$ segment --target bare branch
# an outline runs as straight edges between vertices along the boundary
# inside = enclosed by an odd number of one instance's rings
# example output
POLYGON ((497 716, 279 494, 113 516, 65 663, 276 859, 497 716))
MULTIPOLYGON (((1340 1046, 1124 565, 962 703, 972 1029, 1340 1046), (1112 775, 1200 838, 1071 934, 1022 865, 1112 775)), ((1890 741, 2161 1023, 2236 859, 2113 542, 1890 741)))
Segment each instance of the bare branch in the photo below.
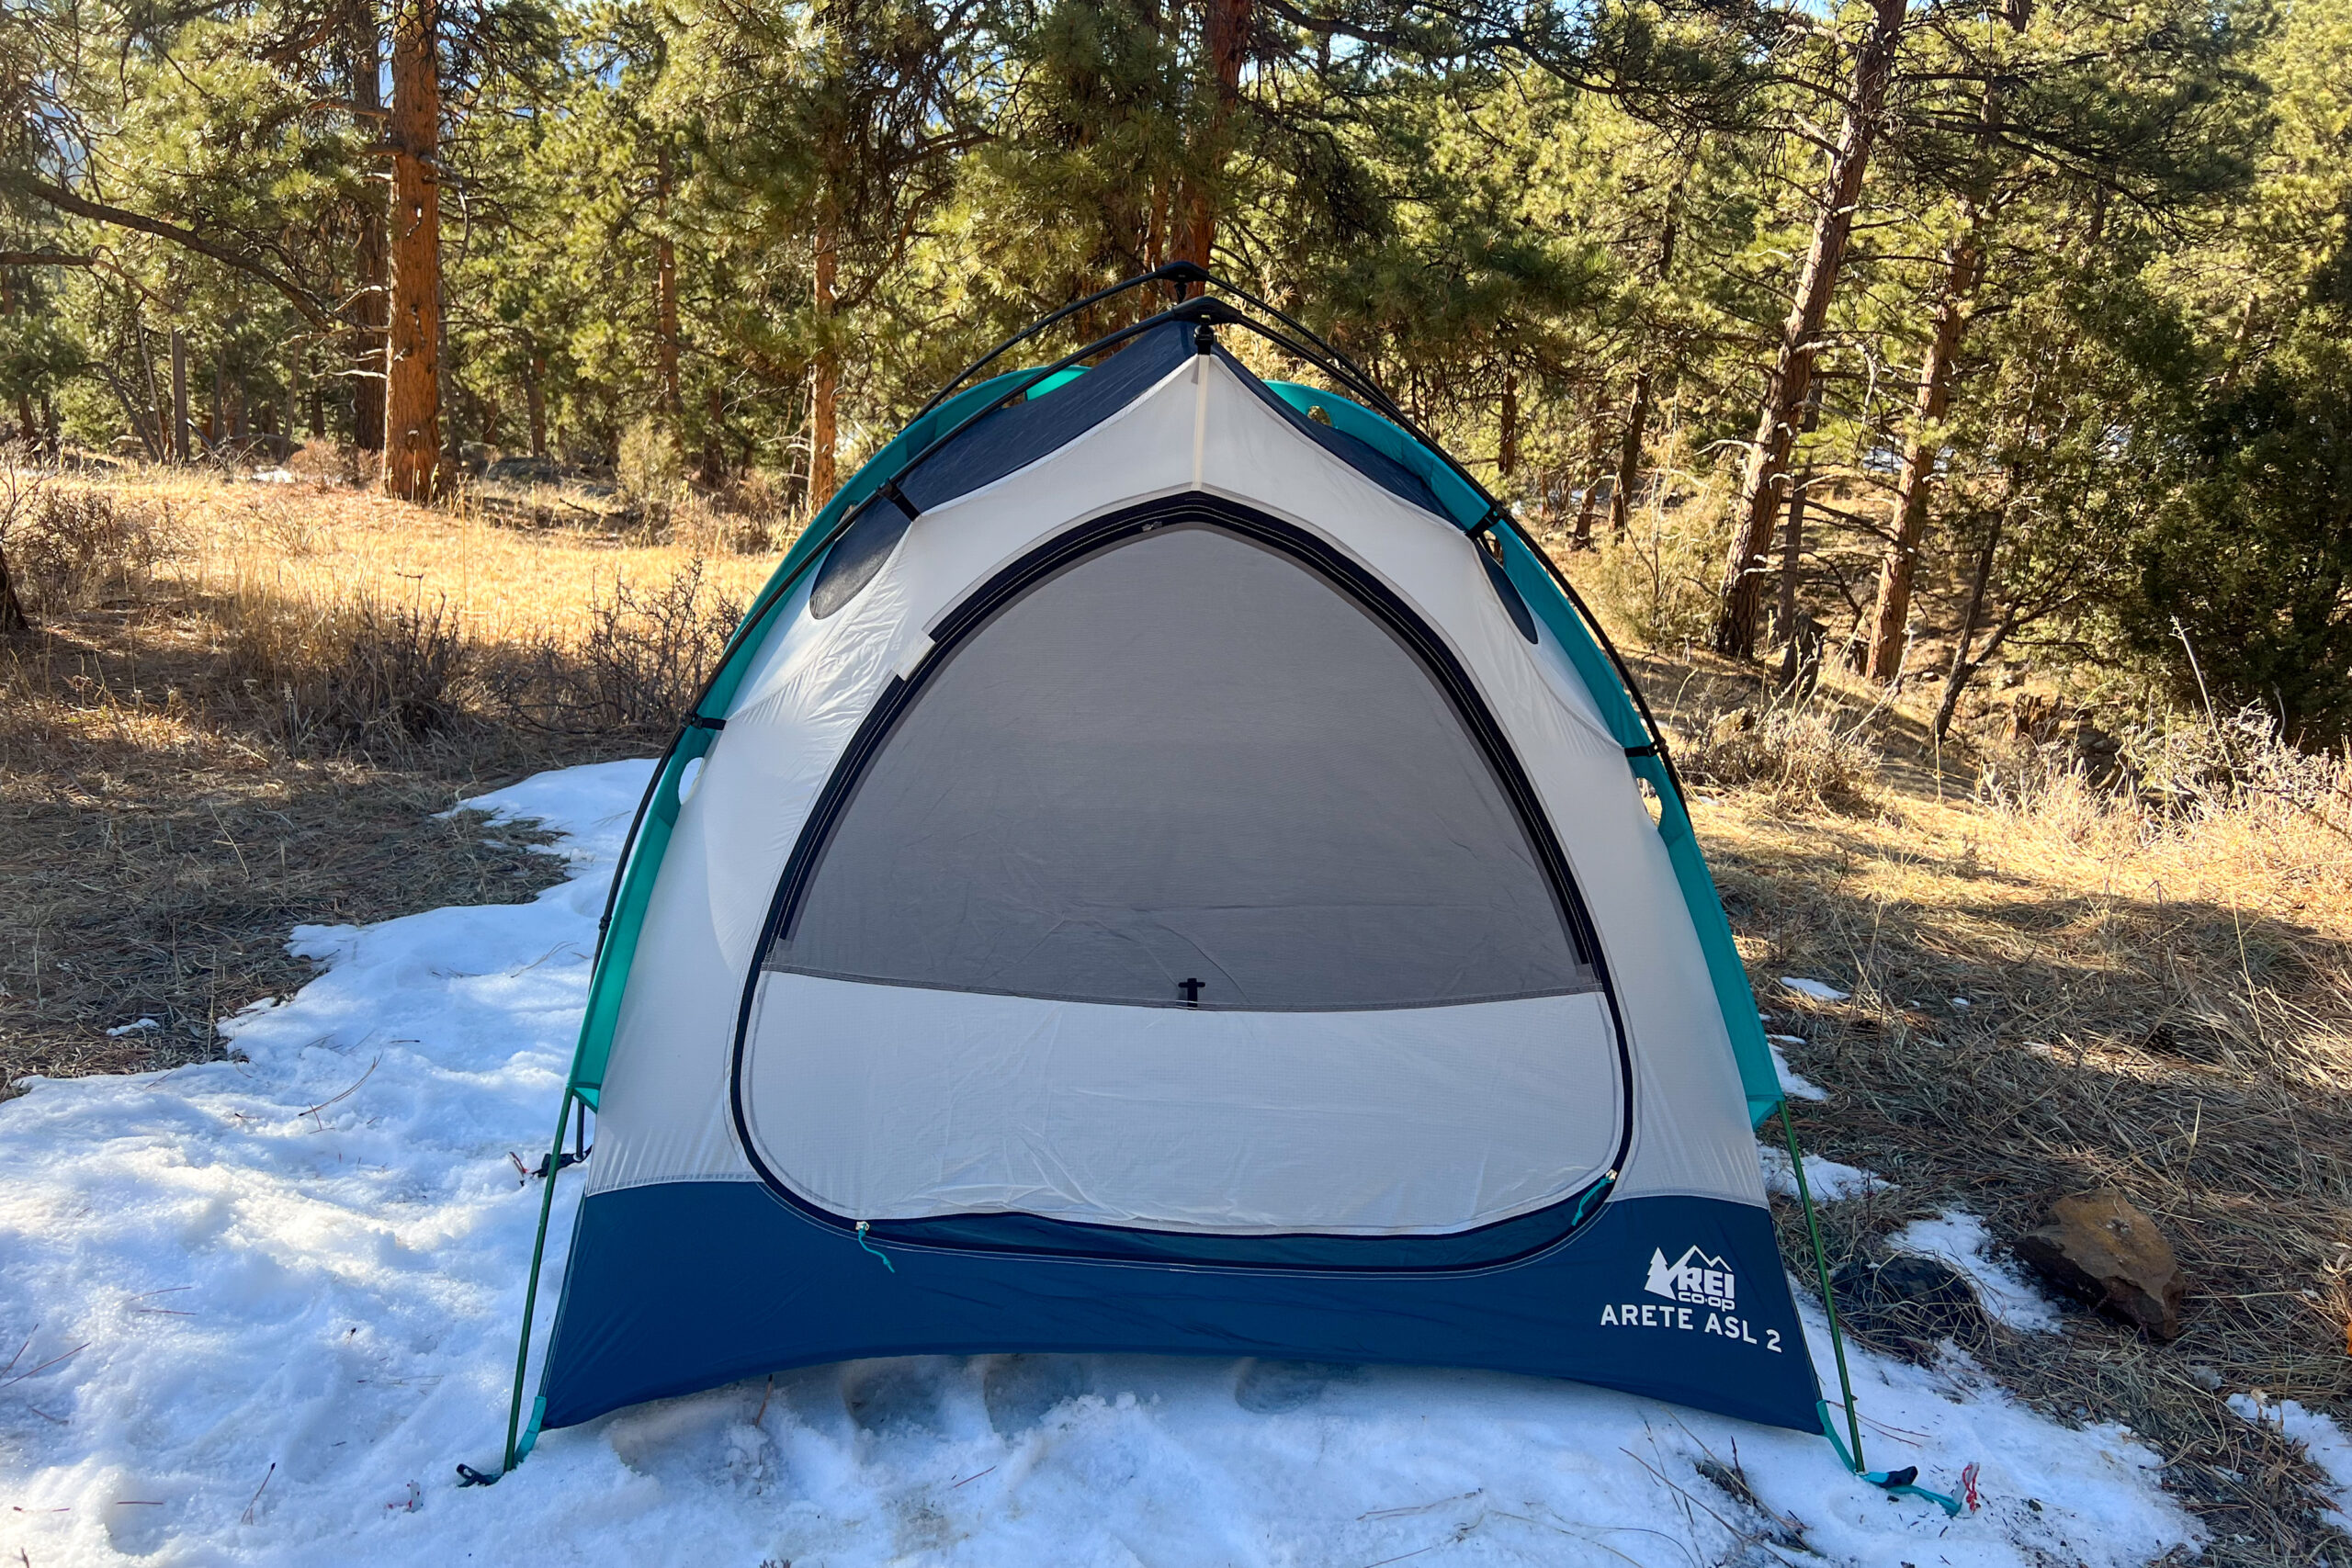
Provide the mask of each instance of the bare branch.
POLYGON ((275 269, 230 246, 209 239, 197 231, 141 213, 89 199, 22 171, 0 171, 0 186, 40 200, 62 211, 99 222, 148 233, 248 274, 272 286, 315 328, 326 332, 334 324, 309 291, 275 269))

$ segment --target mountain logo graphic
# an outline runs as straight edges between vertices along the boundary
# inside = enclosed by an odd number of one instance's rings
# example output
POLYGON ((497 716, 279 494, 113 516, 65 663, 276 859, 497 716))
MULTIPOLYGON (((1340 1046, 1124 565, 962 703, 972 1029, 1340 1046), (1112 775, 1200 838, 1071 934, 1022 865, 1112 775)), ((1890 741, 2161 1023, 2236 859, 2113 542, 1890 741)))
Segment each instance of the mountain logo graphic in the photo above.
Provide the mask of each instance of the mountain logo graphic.
POLYGON ((1687 1249, 1676 1262, 1669 1264, 1661 1249, 1654 1249, 1644 1288, 1646 1292, 1679 1303, 1708 1306, 1727 1311, 1736 1309, 1736 1277, 1728 1261, 1708 1255, 1694 1246, 1687 1249))

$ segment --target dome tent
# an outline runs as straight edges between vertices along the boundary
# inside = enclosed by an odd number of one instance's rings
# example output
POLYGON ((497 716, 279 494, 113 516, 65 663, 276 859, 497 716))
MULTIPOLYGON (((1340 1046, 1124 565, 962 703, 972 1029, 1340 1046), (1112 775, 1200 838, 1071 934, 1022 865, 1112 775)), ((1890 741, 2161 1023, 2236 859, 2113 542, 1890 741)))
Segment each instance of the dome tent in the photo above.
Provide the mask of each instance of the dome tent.
POLYGON ((547 1174, 551 1190, 567 1119, 596 1113, 596 1142, 528 1422, 522 1421, 538 1258, 527 1298, 506 1466, 551 1427, 792 1366, 911 1352, 1113 1351, 1446 1364, 1569 1377, 1792 1428, 1822 1427, 1821 1393, 1775 1244, 1751 1131, 1781 1100, 1752 998, 1656 729, 1597 625, 1517 524, 1342 358, 1268 306, 1181 295, 1215 280, 1182 263, 1119 287, 1172 283, 1181 301, 1057 362, 943 394, 836 495, 776 570, 655 775, 616 884, 547 1174), (1258 332, 1358 395, 1259 379, 1217 341, 1228 328, 1258 332))

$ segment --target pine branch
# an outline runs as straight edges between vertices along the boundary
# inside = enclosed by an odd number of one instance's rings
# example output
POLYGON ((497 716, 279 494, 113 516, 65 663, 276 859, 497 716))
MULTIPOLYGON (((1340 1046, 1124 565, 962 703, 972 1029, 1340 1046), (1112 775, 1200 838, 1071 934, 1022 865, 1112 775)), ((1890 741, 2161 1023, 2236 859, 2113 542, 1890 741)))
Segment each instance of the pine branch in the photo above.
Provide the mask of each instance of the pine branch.
POLYGON ((22 171, 0 171, 0 187, 36 198, 63 212, 98 222, 147 233, 209 257, 269 284, 287 299, 311 326, 324 333, 335 325, 309 291, 273 268, 249 255, 186 227, 132 210, 89 199, 22 171))

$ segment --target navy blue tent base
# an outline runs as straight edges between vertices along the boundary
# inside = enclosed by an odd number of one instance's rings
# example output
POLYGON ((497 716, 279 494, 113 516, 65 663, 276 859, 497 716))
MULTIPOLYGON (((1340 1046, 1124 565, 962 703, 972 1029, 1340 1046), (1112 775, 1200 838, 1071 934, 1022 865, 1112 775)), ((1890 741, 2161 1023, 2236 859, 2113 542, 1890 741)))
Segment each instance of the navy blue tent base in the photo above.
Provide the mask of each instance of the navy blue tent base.
POLYGON ((1658 1197, 1614 1201, 1570 1240, 1519 1262, 1461 1271, 1307 1271, 1126 1262, 894 1245, 880 1256, 750 1182, 679 1182, 598 1194, 584 1200, 545 1374, 539 1427, 572 1426, 631 1403, 693 1393, 776 1370, 862 1358, 921 1353, 1122 1352, 1469 1367, 1577 1380, 1807 1432, 1819 1430, 1819 1388, 1764 1209, 1700 1198, 1658 1197))

